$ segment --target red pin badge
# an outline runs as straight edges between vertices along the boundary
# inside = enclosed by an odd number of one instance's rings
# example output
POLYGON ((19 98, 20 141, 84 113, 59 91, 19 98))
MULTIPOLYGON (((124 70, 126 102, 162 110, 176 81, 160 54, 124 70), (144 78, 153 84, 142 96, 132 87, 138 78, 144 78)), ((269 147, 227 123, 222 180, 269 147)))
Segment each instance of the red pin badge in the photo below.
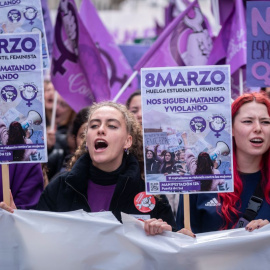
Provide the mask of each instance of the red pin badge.
POLYGON ((137 194, 134 199, 134 204, 135 206, 140 212, 145 213, 152 211, 155 207, 156 203, 156 201, 153 195, 148 195, 144 192, 141 192, 137 194))

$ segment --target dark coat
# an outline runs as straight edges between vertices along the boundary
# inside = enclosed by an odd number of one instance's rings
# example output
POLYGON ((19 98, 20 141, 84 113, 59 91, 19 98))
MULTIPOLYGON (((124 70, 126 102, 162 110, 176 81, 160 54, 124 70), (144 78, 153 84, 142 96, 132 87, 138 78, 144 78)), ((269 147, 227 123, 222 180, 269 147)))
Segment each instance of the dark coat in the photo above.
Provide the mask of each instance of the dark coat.
MULTIPOLYGON (((79 158, 70 172, 66 172, 60 175, 51 182, 49 184, 44 191, 37 206, 37 210, 60 212, 72 211, 82 209, 87 212, 91 212, 87 197, 87 192, 88 182, 91 178, 89 169, 91 162, 88 152, 79 158)), ((134 206, 134 197, 139 193, 145 190, 145 183, 141 178, 139 165, 137 160, 133 155, 128 155, 126 162, 126 170, 119 176, 111 202, 109 209, 121 223, 121 211, 127 214, 144 215, 134 206)), ((169 224, 175 229, 176 225, 171 208, 166 197, 162 196, 161 198, 156 198, 156 205, 154 209, 146 214, 151 216, 151 218, 161 218, 169 224)))

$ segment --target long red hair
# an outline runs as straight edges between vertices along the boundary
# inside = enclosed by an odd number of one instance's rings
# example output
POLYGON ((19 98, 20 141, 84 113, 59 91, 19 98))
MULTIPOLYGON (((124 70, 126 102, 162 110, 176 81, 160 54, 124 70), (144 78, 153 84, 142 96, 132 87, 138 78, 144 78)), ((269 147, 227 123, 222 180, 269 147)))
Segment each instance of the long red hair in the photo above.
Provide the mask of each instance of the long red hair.
MULTIPOLYGON (((241 201, 240 197, 243 190, 243 184, 241 179, 237 170, 237 160, 236 156, 237 146, 233 137, 233 164, 234 186, 234 192, 230 193, 218 193, 219 201, 222 201, 221 213, 218 213, 224 218, 224 225, 221 229, 228 229, 230 223, 234 222, 235 218, 239 218, 239 212, 238 207, 241 207, 241 201)), ((258 103, 263 104, 267 107, 268 113, 270 116, 270 102, 268 98, 264 94, 258 93, 252 93, 248 94, 245 94, 237 98, 232 104, 232 123, 234 123, 235 116, 237 115, 241 106, 247 103, 254 101, 258 103)), ((270 153, 269 148, 263 155, 261 163, 262 182, 261 182, 265 197, 266 201, 270 204, 270 161, 270 153)))

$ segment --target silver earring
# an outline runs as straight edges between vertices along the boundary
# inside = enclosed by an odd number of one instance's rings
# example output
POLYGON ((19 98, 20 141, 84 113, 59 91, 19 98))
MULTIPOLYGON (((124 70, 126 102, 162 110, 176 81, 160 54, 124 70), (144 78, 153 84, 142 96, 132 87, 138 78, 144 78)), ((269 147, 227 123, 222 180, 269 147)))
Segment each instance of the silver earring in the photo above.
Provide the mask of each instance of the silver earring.
POLYGON ((128 156, 129 154, 129 149, 127 148, 126 147, 125 151, 128 156))

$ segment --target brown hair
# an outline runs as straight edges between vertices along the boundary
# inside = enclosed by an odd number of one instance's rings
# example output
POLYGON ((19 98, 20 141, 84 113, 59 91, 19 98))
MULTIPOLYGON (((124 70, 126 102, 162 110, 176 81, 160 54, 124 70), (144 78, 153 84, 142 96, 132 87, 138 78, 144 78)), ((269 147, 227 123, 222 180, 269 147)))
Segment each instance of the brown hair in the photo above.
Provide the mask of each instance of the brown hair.
MULTIPOLYGON (((132 145, 129 149, 130 153, 135 155, 138 160, 140 164, 141 172, 143 169, 143 153, 142 134, 141 127, 132 113, 128 111, 128 110, 125 105, 120 104, 110 101, 106 101, 99 103, 95 103, 90 107, 88 115, 88 122, 91 117, 95 111, 103 107, 111 107, 116 109, 120 112, 121 112, 124 118, 127 132, 132 136, 132 145)), ((69 163, 68 168, 70 170, 78 159, 82 155, 87 152, 86 144, 86 140, 85 138, 81 146, 79 146, 74 155, 69 163)))

